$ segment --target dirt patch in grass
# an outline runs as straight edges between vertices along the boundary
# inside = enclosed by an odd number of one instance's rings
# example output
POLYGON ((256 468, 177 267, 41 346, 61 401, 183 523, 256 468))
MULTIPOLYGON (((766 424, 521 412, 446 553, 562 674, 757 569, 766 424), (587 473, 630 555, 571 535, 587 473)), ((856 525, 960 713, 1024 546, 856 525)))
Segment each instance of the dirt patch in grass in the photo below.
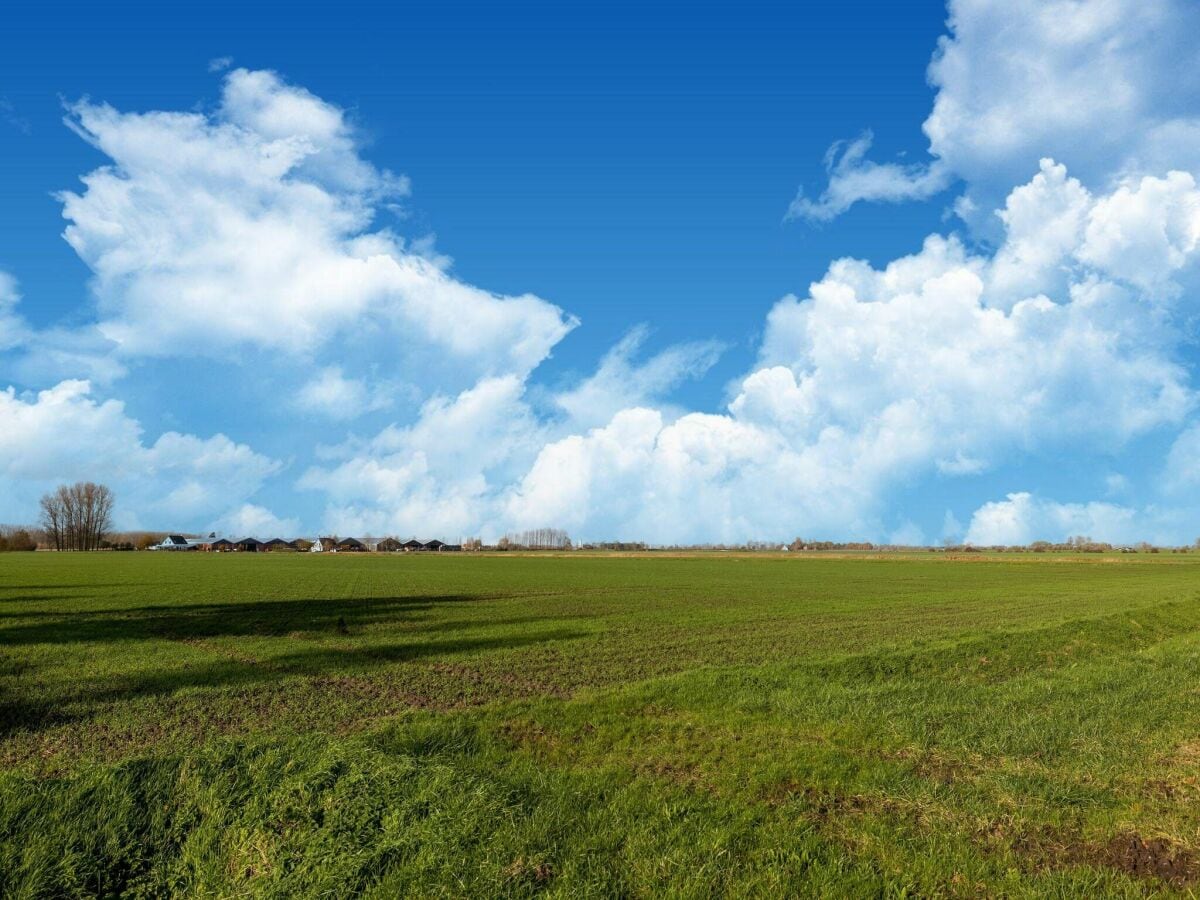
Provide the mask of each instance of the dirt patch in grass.
POLYGON ((1034 870, 1049 870, 1072 866, 1087 866, 1115 871, 1137 878, 1154 878, 1178 887, 1194 885, 1200 878, 1200 861, 1194 851, 1162 837, 1145 837, 1133 832, 1125 832, 1103 840, 1085 840, 1052 828, 1047 827, 1024 832, 1012 842, 1011 849, 1034 870))
POLYGON ((549 697, 566 700, 573 692, 566 686, 549 682, 517 672, 501 670, 483 670, 455 663, 432 663, 428 669, 444 680, 460 683, 465 687, 469 686, 489 695, 489 699, 521 699, 533 697, 549 697))
POLYGON ((1135 834, 1125 834, 1113 838, 1094 855, 1102 864, 1139 877, 1156 877, 1177 885, 1194 884, 1200 874, 1200 863, 1193 852, 1162 838, 1145 839, 1135 834))
POLYGON ((1200 740, 1194 740, 1185 742, 1178 747, 1175 754, 1174 761, 1181 766, 1192 767, 1200 767, 1200 740))
POLYGON ((661 760, 647 761, 635 763, 632 768, 636 774, 668 781, 676 785, 692 789, 708 789, 709 785, 706 777, 701 767, 691 763, 679 763, 661 760))
POLYGON ((547 884, 555 877, 555 868, 550 864, 543 861, 532 861, 520 856, 510 864, 504 871, 505 876, 508 881, 540 886, 547 884))
POLYGON ((902 805, 900 801, 879 795, 853 794, 827 790, 787 780, 769 787, 762 795, 762 799, 771 806, 799 802, 804 806, 808 815, 819 823, 850 815, 877 814, 892 814, 900 811, 902 805))

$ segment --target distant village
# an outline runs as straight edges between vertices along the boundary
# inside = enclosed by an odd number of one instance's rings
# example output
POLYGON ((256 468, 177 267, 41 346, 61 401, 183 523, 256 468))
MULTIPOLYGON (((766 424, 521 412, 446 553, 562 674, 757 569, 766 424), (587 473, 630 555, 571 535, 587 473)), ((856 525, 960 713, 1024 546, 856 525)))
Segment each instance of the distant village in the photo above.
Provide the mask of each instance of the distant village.
POLYGON ((279 538, 262 541, 252 537, 232 540, 211 534, 206 537, 190 537, 171 533, 159 543, 146 548, 152 550, 171 551, 226 552, 342 552, 459 552, 464 548, 458 544, 451 544, 435 539, 424 541, 414 538, 403 540, 391 537, 379 539, 370 538, 362 540, 351 538, 318 537, 311 541, 300 537, 289 541, 279 538))

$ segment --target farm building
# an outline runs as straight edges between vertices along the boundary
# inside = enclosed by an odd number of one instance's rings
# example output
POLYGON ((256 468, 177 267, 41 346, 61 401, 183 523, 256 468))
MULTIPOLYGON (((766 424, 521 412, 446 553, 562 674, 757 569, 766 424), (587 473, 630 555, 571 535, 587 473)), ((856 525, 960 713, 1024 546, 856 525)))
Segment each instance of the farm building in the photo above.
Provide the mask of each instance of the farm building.
POLYGON ((438 539, 434 539, 426 542, 422 545, 421 550, 429 552, 457 552, 462 550, 461 545, 449 544, 438 539))
POLYGON ((461 545, 447 543, 438 539, 424 541, 414 538, 402 541, 392 536, 381 540, 369 539, 365 542, 351 537, 336 540, 331 537, 318 537, 313 543, 301 537, 290 542, 279 537, 263 542, 248 536, 236 541, 218 537, 211 533, 205 538, 190 538, 179 534, 168 535, 164 540, 149 549, 158 550, 225 552, 233 551, 248 552, 290 551, 295 550, 314 552, 367 552, 371 551, 388 552, 454 552, 463 550, 461 545))
MULTIPOLYGON (((407 552, 428 552, 451 551, 460 551, 462 546, 449 544, 437 539, 433 539, 425 542, 415 538, 411 538, 398 544, 398 548, 407 552)), ((395 539, 387 539, 390 541, 395 541, 395 539)))
POLYGON ((180 535, 174 534, 168 536, 158 544, 154 545, 153 549, 182 551, 199 550, 210 550, 213 534, 206 538, 191 538, 180 535))

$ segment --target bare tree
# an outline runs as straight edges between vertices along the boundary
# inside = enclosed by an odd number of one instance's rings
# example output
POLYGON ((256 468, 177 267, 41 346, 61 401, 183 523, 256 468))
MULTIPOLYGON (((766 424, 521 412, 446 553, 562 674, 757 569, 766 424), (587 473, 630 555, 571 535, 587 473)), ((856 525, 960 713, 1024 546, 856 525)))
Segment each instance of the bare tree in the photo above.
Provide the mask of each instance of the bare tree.
POLYGON ((65 511, 57 493, 43 495, 40 501, 41 515, 40 523, 46 535, 47 542, 53 546, 55 550, 65 550, 65 511))
POLYGON ((82 551, 99 549, 110 528, 114 497, 109 487, 89 482, 80 482, 70 486, 64 485, 41 498, 41 524, 46 533, 47 539, 58 550, 77 550, 82 551))

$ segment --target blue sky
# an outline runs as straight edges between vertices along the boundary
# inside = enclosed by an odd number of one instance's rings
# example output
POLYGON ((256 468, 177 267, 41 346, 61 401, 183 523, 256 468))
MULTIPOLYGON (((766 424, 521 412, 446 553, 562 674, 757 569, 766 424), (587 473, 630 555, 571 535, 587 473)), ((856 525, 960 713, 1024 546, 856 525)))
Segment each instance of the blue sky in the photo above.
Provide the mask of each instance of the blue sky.
POLYGON ((1192 429, 1194 186, 1197 99, 1187 3, 977 3, 938 4, 444 4, 394 8, 113 5, 58 11, 18 3, 0 30, 0 269, 8 278, 8 338, 0 329, 0 384, 10 386, 11 439, 0 443, 0 520, 31 520, 37 495, 56 480, 92 476, 115 483, 126 526, 497 536, 508 528, 562 524, 579 537, 693 541, 803 536, 935 541, 945 537, 1020 541, 1082 531, 1115 540, 1190 540, 1199 529, 1192 429), (286 146, 295 166, 232 179, 217 161, 243 167, 286 146), (833 275, 830 264, 848 256, 879 270, 908 256, 889 276, 833 275), (1005 226, 994 214, 1020 188, 1030 214, 1005 226), (816 282, 857 292, 852 308, 809 288, 816 282), (950 238, 957 250, 930 250, 929 234, 950 238), (296 276, 296 260, 329 263, 296 276), (104 170, 112 184, 80 183, 104 170), (429 302, 447 317, 430 325, 429 302))
MULTIPOLYGON (((61 207, 52 197, 105 159, 62 127, 63 101, 87 96, 126 110, 181 109, 215 105, 222 80, 207 65, 224 55, 240 66, 270 69, 350 112, 364 135, 364 157, 412 178, 413 192, 398 227, 409 235, 434 234, 464 280, 504 293, 534 292, 570 310, 586 322, 555 354, 556 367, 586 369, 635 322, 647 321, 660 341, 719 336, 739 349, 726 360, 730 378, 749 364, 764 311, 780 296, 820 276, 831 258, 849 253, 884 260, 914 249, 939 220, 940 209, 871 209, 815 230, 782 221, 797 184, 822 179, 821 159, 832 140, 873 127, 883 154, 924 151, 919 126, 931 99, 924 75, 932 39, 941 32, 946 9, 939 3, 914 4, 901 13, 888 3, 825 3, 800 13, 792 4, 707 5, 446 4, 379 10, 378 5, 294 6, 282 28, 277 8, 243 14, 243 4, 196 6, 188 15, 164 6, 79 8, 65 34, 60 15, 42 5, 22 7, 3 44, 3 93, 30 132, 7 131, 1 150, 7 178, 0 261, 19 272, 33 321, 46 323, 78 312, 89 270, 61 239, 61 207)), ((720 401, 718 380, 683 388, 694 403, 720 401)))

